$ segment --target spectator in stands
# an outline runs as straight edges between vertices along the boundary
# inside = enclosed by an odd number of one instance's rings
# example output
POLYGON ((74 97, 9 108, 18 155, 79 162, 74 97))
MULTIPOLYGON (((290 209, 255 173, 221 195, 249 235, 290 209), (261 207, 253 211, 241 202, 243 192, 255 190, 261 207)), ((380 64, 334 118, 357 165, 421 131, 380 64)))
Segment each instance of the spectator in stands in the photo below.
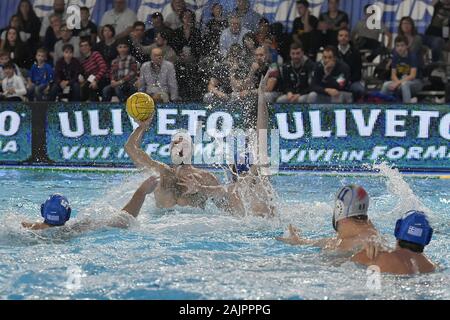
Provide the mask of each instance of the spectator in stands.
POLYGON ((420 79, 420 72, 417 55, 409 51, 408 46, 408 41, 406 37, 399 35, 395 40, 395 46, 392 63, 391 76, 391 81, 385 82, 382 88, 382 93, 386 94, 393 93, 400 93, 402 98, 403 103, 409 103, 416 102, 417 98, 412 99, 413 96, 422 89, 423 85, 420 79))
POLYGON ((202 42, 201 33, 199 29, 195 27, 196 23, 195 14, 192 10, 187 9, 183 11, 181 16, 182 20, 182 26, 175 30, 173 43, 174 49, 177 55, 186 54, 186 52, 189 52, 193 60, 198 61, 198 60, 203 49, 202 46, 202 42))
POLYGON ((117 41, 115 37, 115 28, 111 25, 106 25, 101 28, 102 40, 98 43, 97 43, 94 50, 100 53, 107 64, 109 70, 111 63, 118 55, 117 50, 117 41))
POLYGON ((41 27, 41 21, 37 16, 34 10, 32 5, 29 0, 21 0, 18 5, 17 14, 22 22, 23 26, 23 31, 30 35, 30 38, 28 40, 28 44, 31 48, 31 52, 35 53, 34 52, 37 48, 38 44, 40 40, 39 38, 39 34, 41 27))
POLYGON ((170 101, 178 101, 178 88, 174 65, 170 62, 164 60, 162 50, 158 48, 154 48, 151 53, 151 61, 145 62, 142 66, 140 71, 139 88, 139 92, 145 92, 153 97, 156 102, 162 102, 166 103, 170 101))
POLYGON ((15 68, 13 62, 8 62, 3 66, 3 70, 5 75, 5 77, 2 82, 2 92, 0 96, 0 100, 7 101, 23 101, 27 93, 23 79, 19 76, 15 74, 15 68))
POLYGON ((163 12, 165 24, 168 27, 173 30, 180 28, 183 24, 181 17, 182 14, 186 8, 186 4, 184 0, 171 0, 171 4, 168 8, 168 9, 163 12))
MULTIPOLYGON (((63 22, 61 21, 66 21, 65 2, 65 0, 54 0, 53 7, 53 12, 50 14, 46 15, 43 17, 40 31, 39 35, 43 40, 46 36, 46 35, 48 28, 52 25, 51 22, 51 18, 54 16, 58 16, 61 24, 63 22)), ((51 48, 46 47, 49 52, 50 52, 54 51, 49 49, 51 48)))
POLYGON ((154 43, 156 36, 157 33, 162 31, 166 33, 168 37, 167 40, 171 39, 172 31, 171 29, 164 25, 164 20, 163 15, 159 12, 154 12, 151 17, 152 23, 152 28, 148 29, 145 33, 145 37, 149 40, 150 43, 154 43))
POLYGON ((447 39, 449 38, 450 21, 450 1, 446 0, 440 0, 435 3, 434 8, 433 16, 431 20, 430 24, 426 30, 423 40, 424 44, 431 48, 432 52, 432 58, 433 62, 436 62, 442 60, 442 51, 444 47, 445 43, 444 38, 447 39))
POLYGON ((241 26, 241 22, 238 16, 232 15, 229 19, 229 28, 225 29, 222 33, 220 37, 220 51, 222 56, 226 56, 228 51, 232 44, 238 44, 242 43, 242 40, 245 34, 249 32, 249 30, 241 26))
POLYGON ((317 30, 319 21, 314 15, 312 15, 309 9, 309 2, 306 0, 297 0, 297 11, 299 15, 294 21, 291 35, 294 42, 301 43, 304 51, 307 56, 314 60, 319 49, 320 45, 320 34, 317 30))
MULTIPOLYGON (((81 28, 79 29, 74 29, 73 31, 73 35, 79 37, 79 38, 90 37, 91 43, 95 44, 97 41, 97 36, 98 28, 96 24, 91 20, 90 19, 90 12, 89 8, 84 6, 80 8, 81 21, 80 24, 81 28)), ((77 47, 77 46, 74 45, 75 51, 77 47)))
POLYGON ((101 20, 100 26, 104 26, 108 24, 112 25, 114 27, 116 34, 116 38, 119 39, 125 37, 129 35, 133 29, 133 25, 137 20, 136 13, 127 7, 127 0, 114 0, 113 5, 113 9, 105 12, 101 20))
POLYGON ((212 71, 212 75, 207 87, 207 92, 204 96, 203 101, 206 103, 213 103, 227 101, 229 100, 232 92, 231 81, 231 75, 238 67, 239 63, 242 59, 242 47, 238 44, 233 44, 230 48, 224 62, 223 63, 219 62, 215 64, 212 71))
POLYGON ((323 52, 322 61, 316 67, 313 74, 311 89, 313 91, 309 94, 312 96, 314 91, 317 95, 317 103, 353 103, 352 93, 349 92, 350 86, 350 71, 348 66, 343 62, 338 59, 337 49, 332 46, 326 46, 323 52))
POLYGON ((14 28, 18 31, 20 38, 23 43, 27 42, 31 36, 30 34, 23 31, 23 25, 21 20, 20 19, 19 15, 12 15, 10 19, 10 21, 8 27, 6 28, 1 32, 0 39, 0 47, 2 44, 6 39, 6 32, 9 26, 14 28))
MULTIPOLYGON (((57 61, 63 57, 63 47, 67 44, 71 44, 74 48, 74 57, 78 59, 80 58, 80 53, 79 49, 80 39, 78 36, 72 36, 72 30, 68 28, 68 27, 65 22, 64 24, 63 22, 60 29, 61 33, 61 40, 57 41, 54 47, 54 61, 56 64, 56 60, 57 61)), ((87 37, 90 38, 90 36, 87 37)))
POLYGON ((162 51, 164 60, 168 61, 174 64, 175 64, 176 60, 177 60, 177 56, 173 48, 168 45, 168 35, 165 31, 161 31, 156 34, 155 43, 154 43, 148 47, 148 55, 155 48, 160 48, 162 51))
POLYGON ((256 43, 258 47, 263 46, 266 40, 271 37, 270 30, 270 23, 268 19, 263 17, 259 20, 256 33, 255 34, 256 43))
POLYGON ((352 32, 351 38, 354 45, 357 50, 369 50, 371 51, 367 58, 369 62, 373 61, 376 57, 384 52, 385 44, 384 36, 388 38, 387 48, 392 48, 392 35, 389 30, 385 25, 381 23, 380 28, 369 28, 368 19, 372 16, 373 12, 369 12, 369 7, 372 5, 368 4, 364 8, 364 12, 365 16, 362 20, 358 21, 352 32))
POLYGON ((55 70, 55 80, 52 86, 50 94, 50 101, 55 101, 57 96, 63 94, 67 96, 69 101, 80 101, 80 77, 82 73, 82 67, 78 59, 73 57, 74 47, 70 44, 68 44, 63 47, 63 58, 59 59, 56 63, 55 70))
POLYGON ((339 0, 328 0, 328 11, 320 14, 319 19, 318 30, 322 31, 322 46, 324 47, 330 45, 337 45, 337 34, 340 29, 348 27, 349 21, 348 15, 345 12, 338 10, 339 4, 339 0))
POLYGON ((251 31, 255 32, 257 28, 259 22, 262 17, 262 16, 250 8, 250 2, 247 0, 237 0, 236 3, 237 3, 237 7, 235 8, 234 13, 239 17, 241 21, 241 25, 245 28, 251 31))
POLYGON ((61 27, 62 25, 62 21, 59 15, 54 14, 49 18, 50 24, 50 25, 47 29, 45 34, 44 43, 44 47, 48 50, 49 54, 50 60, 54 62, 53 60, 54 54, 54 49, 55 45, 62 37, 61 27))
POLYGON ((0 48, 10 52, 10 57, 12 62, 16 64, 19 68, 24 69, 28 69, 31 65, 31 61, 29 51, 21 40, 18 33, 17 29, 12 27, 8 27, 6 31, 6 38, 4 42, 2 42, 2 47, 0 48))
POLYGON ((206 29, 204 37, 204 41, 206 48, 205 48, 208 53, 210 53, 214 51, 218 51, 219 47, 220 36, 223 31, 228 27, 228 23, 227 19, 223 16, 223 6, 217 2, 212 5, 212 19, 206 23, 206 29))
POLYGON ((278 97, 276 101, 279 103, 315 103, 317 96, 315 93, 311 94, 310 89, 311 80, 315 65, 313 61, 307 57, 300 43, 295 42, 290 45, 290 62, 282 65, 277 72, 277 86, 282 95, 278 97))
MULTIPOLYGON (((3 71, 4 65, 5 65, 10 62, 11 62, 10 53, 9 51, 2 49, 0 49, 0 83, 5 78, 4 69, 3 71)), ((15 64, 13 63, 15 71, 15 74, 21 76, 21 73, 19 67, 15 64)), ((1 91, 1 87, 0 85, 0 89, 1 91)))
POLYGON ((141 21, 136 21, 133 25, 133 30, 127 38, 130 50, 130 54, 141 64, 149 60, 149 56, 144 52, 148 51, 145 49, 150 45, 150 41, 145 37, 145 24, 141 21))
POLYGON ((107 84, 106 71, 107 73, 107 65, 100 53, 96 51, 92 51, 92 46, 90 42, 90 38, 84 38, 80 40, 81 63, 83 68, 83 79, 81 79, 81 100, 84 101, 88 100, 91 101, 98 101, 98 97, 99 95, 107 84))
POLYGON ((204 82, 199 71, 199 66, 197 60, 190 50, 191 47, 185 46, 179 56, 175 64, 175 69, 178 87, 179 98, 183 101, 199 101, 202 94, 203 87, 201 82, 204 82))
POLYGON ((52 66, 46 62, 47 58, 47 50, 44 48, 39 48, 36 53, 36 61, 31 68, 28 73, 27 82, 27 94, 29 101, 44 101, 49 94, 52 82, 53 82, 54 74, 52 66))
POLYGON ((361 56, 360 52, 353 47, 350 43, 350 33, 348 29, 341 29, 338 33, 338 56, 350 69, 350 90, 353 94, 354 101, 360 99, 364 96, 365 92, 365 88, 362 82, 362 67, 361 56))
POLYGON ((273 36, 273 40, 276 44, 276 49, 281 56, 283 60, 284 61, 288 60, 289 54, 289 46, 290 40, 289 36, 283 29, 283 24, 279 22, 274 22, 276 23, 271 24, 270 28, 271 30, 270 32, 273 36))
POLYGON ((421 36, 419 35, 415 26, 414 20, 408 16, 404 16, 400 21, 398 29, 398 35, 404 36, 407 40, 408 46, 408 50, 410 53, 414 53, 418 55, 419 61, 420 62, 420 58, 422 50, 423 44, 421 36))
POLYGON ((249 32, 244 35, 244 36, 242 40, 243 51, 242 56, 243 59, 248 66, 250 66, 254 61, 255 56, 254 55, 255 50, 257 46, 256 43, 255 35, 253 32, 249 32))
POLYGON ((118 57, 112 62, 110 74, 111 83, 103 89, 103 101, 110 101, 114 93, 118 98, 120 102, 125 102, 128 97, 135 92, 134 83, 135 85, 137 74, 137 63, 135 58, 129 54, 129 42, 124 39, 118 41, 117 47, 118 57))

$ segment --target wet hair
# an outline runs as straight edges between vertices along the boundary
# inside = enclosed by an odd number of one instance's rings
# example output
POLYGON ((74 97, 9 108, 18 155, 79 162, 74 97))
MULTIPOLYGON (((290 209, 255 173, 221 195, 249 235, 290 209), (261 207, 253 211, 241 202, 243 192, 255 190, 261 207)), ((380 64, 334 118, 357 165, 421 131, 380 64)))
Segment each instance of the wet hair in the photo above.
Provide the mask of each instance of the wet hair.
POLYGON ((410 250, 417 253, 422 253, 424 249, 424 246, 418 244, 403 240, 398 240, 398 245, 402 248, 410 250))
POLYGON ((71 51, 72 53, 74 52, 74 48, 72 44, 65 44, 62 48, 62 50, 63 52, 67 50, 71 51))

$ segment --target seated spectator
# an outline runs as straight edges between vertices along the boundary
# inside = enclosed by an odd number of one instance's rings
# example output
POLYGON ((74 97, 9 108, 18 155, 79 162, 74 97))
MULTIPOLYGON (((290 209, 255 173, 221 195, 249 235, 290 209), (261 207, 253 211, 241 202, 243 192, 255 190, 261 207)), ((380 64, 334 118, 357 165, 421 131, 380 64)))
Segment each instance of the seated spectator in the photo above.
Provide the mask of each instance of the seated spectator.
POLYGON ((232 91, 231 82, 231 76, 232 72, 238 68, 239 63, 242 59, 242 47, 238 44, 233 44, 230 48, 226 57, 225 61, 223 63, 217 62, 212 69, 212 75, 207 87, 207 93, 203 96, 203 101, 208 104, 213 103, 227 101, 230 99, 232 91))
POLYGON ((151 43, 155 42, 156 34, 159 32, 165 32, 168 36, 167 40, 171 39, 173 31, 171 29, 164 25, 164 21, 163 16, 160 12, 156 12, 151 15, 152 24, 152 28, 148 29, 145 33, 145 38, 151 43))
POLYGON ((234 11, 234 14, 240 19, 241 23, 241 24, 244 28, 254 32, 256 31, 258 24, 261 18, 262 18, 261 15, 256 12, 250 8, 250 4, 249 0, 237 0, 236 3, 237 5, 234 11))
POLYGON ((228 23, 227 19, 223 15, 223 6, 217 2, 212 5, 212 19, 208 21, 206 25, 206 29, 203 42, 204 42, 206 47, 206 51, 209 55, 213 51, 218 51, 219 47, 220 36, 223 31, 228 27, 228 23))
POLYGON ((266 61, 269 63, 281 64, 283 63, 283 59, 274 45, 275 45, 272 34, 271 36, 270 34, 265 40, 262 46, 266 51, 266 61))
POLYGON ((178 101, 178 88, 174 65, 170 62, 164 60, 162 50, 158 48, 154 48, 151 53, 151 61, 145 62, 142 66, 140 71, 139 88, 139 92, 145 92, 151 96, 157 102, 162 102, 166 103, 170 101, 178 101))
POLYGON ((60 28, 61 34, 61 40, 57 41, 54 47, 54 59, 55 63, 60 59, 63 57, 63 52, 62 48, 67 44, 71 44, 74 48, 74 57, 78 59, 80 58, 80 53, 79 48, 80 38, 76 36, 72 36, 73 31, 70 29, 68 27, 65 23, 63 23, 60 28))
POLYGON ((39 48, 36 53, 36 61, 31 68, 28 73, 27 82, 27 93, 29 101, 43 101, 47 100, 46 97, 49 93, 52 82, 53 82, 54 74, 52 66, 46 62, 47 58, 47 50, 44 48, 39 48))
POLYGON ((146 49, 146 53, 150 54, 151 51, 155 48, 160 48, 162 51, 164 60, 168 61, 174 64, 175 64, 176 60, 177 60, 177 56, 173 48, 168 45, 168 35, 165 31, 161 31, 156 34, 155 43, 154 43, 147 48, 146 49))
POLYGON ((23 25, 21 20, 20 19, 19 15, 16 14, 11 16, 9 24, 7 28, 6 28, 1 32, 0 37, 0 48, 6 39, 6 35, 8 27, 11 27, 15 28, 19 34, 20 38, 20 40, 24 43, 25 43, 30 39, 31 35, 30 33, 26 33, 23 29, 23 25))
POLYGON ((352 32, 351 38, 354 45, 357 50, 370 50, 371 52, 367 59, 370 63, 379 55, 383 53, 385 47, 383 35, 387 35, 388 41, 387 48, 391 48, 392 44, 392 35, 389 30, 385 25, 381 23, 380 28, 369 28, 368 20, 372 15, 373 13, 368 11, 371 5, 367 4, 364 8, 364 12, 365 16, 362 20, 358 21, 352 32))
POLYGON ((242 42, 243 50, 242 57, 247 65, 250 66, 254 61, 254 53, 257 46, 256 43, 255 35, 253 32, 249 32, 244 35, 242 42))
POLYGON ((45 35, 44 42, 44 46, 47 50, 49 53, 49 58, 53 63, 54 53, 54 49, 56 42, 60 40, 62 37, 61 27, 62 25, 62 21, 59 15, 53 15, 49 17, 50 22, 50 26, 47 29, 45 35))
POLYGON ((409 103, 416 101, 412 100, 412 96, 421 90, 423 86, 420 76, 417 55, 409 51, 408 46, 407 38, 400 35, 395 40, 395 47, 392 62, 391 77, 391 81, 385 82, 383 85, 381 92, 384 94, 397 93, 401 94, 403 103, 409 103))
POLYGON ((271 24, 270 28, 271 30, 270 32, 273 36, 273 40, 275 44, 275 47, 278 52, 281 56, 283 60, 284 61, 288 60, 289 54, 289 42, 290 44, 289 36, 283 29, 283 24, 279 22, 274 22, 276 23, 271 24))
POLYGON ((362 65, 360 52, 353 47, 350 43, 350 34, 348 29, 341 29, 338 34, 338 58, 345 62, 350 69, 350 90, 353 94, 354 101, 360 99, 364 96, 365 92, 365 88, 362 82, 362 65))
POLYGON ((55 101, 57 97, 62 94, 66 95, 69 101, 80 101, 80 77, 82 73, 82 67, 78 59, 73 57, 74 47, 70 44, 68 44, 63 47, 63 58, 59 59, 56 63, 55 68, 55 79, 51 89, 50 96, 50 101, 55 101))
POLYGON ((2 92, 0 95, 0 100, 5 101, 23 101, 25 98, 27 92, 25 86, 23 79, 19 76, 15 74, 15 68, 13 62, 8 62, 3 66, 3 70, 5 75, 5 77, 2 82, 2 92))
MULTIPOLYGON (((0 83, 5 77, 5 75, 3 69, 6 64, 11 62, 10 54, 11 53, 6 50, 0 49, 0 83)), ((16 64, 13 63, 14 68, 15 70, 15 74, 19 76, 22 76, 19 68, 16 64)), ((1 87, 0 85, 0 89, 1 91, 1 87)))
POLYGON ((23 26, 23 31, 28 34, 31 34, 27 44, 30 46, 32 52, 34 53, 40 41, 39 37, 39 33, 41 28, 41 21, 37 16, 30 1, 28 0, 20 0, 18 5, 17 14, 22 22, 23 26))
MULTIPOLYGON (((324 49, 321 63, 317 64, 313 74, 310 97, 317 93, 317 103, 352 103, 353 101, 351 92, 349 92, 350 82, 350 71, 348 66, 337 58, 337 52, 336 48, 332 46, 329 46, 324 49)), ((312 97, 309 101, 313 101, 312 97)))
POLYGON ((106 25, 101 28, 102 40, 98 43, 97 43, 94 50, 100 53, 107 64, 109 69, 113 60, 118 56, 117 49, 117 41, 115 37, 115 31, 113 25, 106 25))
POLYGON ((172 0, 170 5, 163 13, 165 24, 166 26, 172 30, 175 30, 181 27, 182 25, 181 15, 186 8, 186 4, 184 0, 172 0))
MULTIPOLYGON (((73 32, 73 36, 75 36, 81 38, 90 37, 91 43, 95 44, 97 41, 97 36, 98 28, 96 24, 91 20, 89 19, 90 17, 90 12, 89 8, 85 6, 80 8, 80 13, 81 19, 80 24, 81 28, 79 29, 74 29, 73 32)), ((78 47, 74 45, 75 51, 76 49, 78 47)))
POLYGON ((127 7, 127 0, 113 0, 113 8, 110 10, 105 12, 102 18, 100 24, 100 28, 108 24, 112 25, 114 27, 116 34, 116 38, 119 39, 125 37, 129 35, 133 29, 133 25, 137 20, 136 13, 127 7))
POLYGON ((85 38, 80 40, 81 63, 83 68, 83 79, 81 79, 81 101, 98 101, 99 95, 107 84, 108 80, 106 76, 107 69, 107 65, 100 53, 96 51, 92 51, 92 47, 89 38, 85 38))
POLYGON ((442 60, 442 51, 444 47, 445 43, 444 38, 447 39, 449 38, 450 21, 450 1, 446 0, 440 0, 435 3, 434 8, 433 16, 431 20, 430 24, 426 30, 423 39, 424 44, 429 47, 432 51, 432 58, 433 62, 436 62, 442 60))
MULTIPOLYGON (((54 0, 53 7, 53 12, 48 15, 44 15, 41 26, 40 32, 39 35, 43 40, 46 36, 48 29, 51 25, 51 21, 52 17, 57 16, 59 17, 60 23, 62 23, 62 21, 66 21, 66 19, 65 0, 54 0)), ((48 47, 46 47, 49 52, 53 51, 52 50, 50 51, 48 47)))
POLYGON ((249 30, 243 27, 241 27, 241 23, 239 17, 234 15, 229 18, 229 28, 225 29, 222 33, 220 37, 220 53, 225 57, 232 44, 238 44, 242 43, 242 40, 245 34, 249 32, 249 30))
POLYGON ((145 38, 145 24, 141 21, 136 21, 133 25, 132 31, 127 38, 128 43, 131 57, 132 56, 141 64, 149 60, 149 57, 146 53, 145 55, 146 49, 150 44, 150 41, 145 38))
POLYGON ((174 36, 173 47, 178 56, 184 51, 190 51, 192 56, 195 61, 198 61, 200 57, 200 53, 203 51, 202 44, 201 31, 195 26, 196 22, 195 13, 191 10, 187 9, 183 11, 181 16, 182 20, 182 26, 175 30, 174 36))
POLYGON ((398 35, 404 36, 407 40, 408 46, 408 50, 410 53, 414 53, 418 56, 419 62, 423 62, 423 58, 421 58, 422 54, 422 49, 423 45, 421 36, 419 35, 415 26, 414 20, 408 16, 404 16, 400 21, 398 29, 398 35))
POLYGON ((290 45, 290 62, 282 65, 279 69, 277 75, 277 88, 283 94, 276 99, 277 103, 314 103, 317 97, 316 93, 310 94, 310 85, 313 72, 316 64, 306 56, 302 47, 299 43, 295 42, 290 45))
POLYGON ((336 46, 337 44, 337 34, 340 29, 348 27, 349 21, 348 15, 345 12, 338 10, 339 4, 339 0, 328 0, 328 11, 324 12, 320 14, 319 19, 318 30, 322 32, 322 45, 323 47, 331 45, 336 46))
POLYGON ((118 98, 120 102, 125 102, 128 97, 135 92, 134 83, 135 85, 137 74, 137 63, 135 58, 129 54, 129 45, 127 40, 119 40, 117 48, 119 56, 112 62, 110 74, 111 83, 103 89, 103 101, 110 101, 114 93, 118 98))
POLYGON ((6 31, 6 38, 4 42, 2 42, 2 49, 6 50, 6 51, 10 52, 10 57, 12 62, 16 64, 20 69, 26 69, 30 68, 31 64, 31 59, 29 55, 29 51, 21 40, 16 29, 12 27, 8 27, 6 31))
POLYGON ((317 52, 318 52, 320 45, 320 34, 317 30, 319 21, 314 15, 312 15, 309 9, 309 2, 306 0, 297 0, 297 11, 299 15, 294 21, 291 35, 294 42, 301 43, 303 47, 305 54, 313 60, 315 61, 317 52))

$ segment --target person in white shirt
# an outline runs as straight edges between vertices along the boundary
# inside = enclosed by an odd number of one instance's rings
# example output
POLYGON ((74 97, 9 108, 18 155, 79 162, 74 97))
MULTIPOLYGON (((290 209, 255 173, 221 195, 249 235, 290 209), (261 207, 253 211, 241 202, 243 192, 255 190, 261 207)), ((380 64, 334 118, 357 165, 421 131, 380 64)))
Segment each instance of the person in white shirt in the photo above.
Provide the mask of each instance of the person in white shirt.
POLYGON ((164 20, 164 24, 168 27, 173 30, 180 28, 183 24, 180 18, 180 17, 182 13, 186 8, 186 4, 184 0, 172 0, 170 5, 165 8, 163 12, 164 20))
POLYGON ((0 101, 23 101, 24 97, 26 96, 27 92, 23 79, 19 76, 15 74, 15 68, 13 63, 9 62, 4 65, 3 69, 6 77, 2 80, 2 87, 3 91, 0 96, 0 101))
POLYGON ((65 4, 65 0, 54 0, 53 9, 54 10, 52 14, 48 14, 44 16, 42 22, 40 32, 39 34, 42 39, 45 37, 48 27, 50 27, 50 17, 54 15, 56 15, 60 16, 62 22, 66 20, 65 4))
POLYGON ((229 28, 225 29, 222 33, 220 37, 220 53, 225 57, 227 53, 232 44, 236 43, 241 44, 243 38, 245 34, 249 32, 249 30, 241 26, 241 22, 240 18, 236 15, 232 15, 229 20, 229 28))
MULTIPOLYGON (((101 20, 100 28, 108 24, 113 26, 116 32, 116 38, 118 39, 127 36, 131 33, 133 24, 137 21, 136 13, 127 7, 127 0, 114 0, 113 9, 105 12, 101 20)), ((99 30, 98 34, 101 34, 101 30, 99 30)))

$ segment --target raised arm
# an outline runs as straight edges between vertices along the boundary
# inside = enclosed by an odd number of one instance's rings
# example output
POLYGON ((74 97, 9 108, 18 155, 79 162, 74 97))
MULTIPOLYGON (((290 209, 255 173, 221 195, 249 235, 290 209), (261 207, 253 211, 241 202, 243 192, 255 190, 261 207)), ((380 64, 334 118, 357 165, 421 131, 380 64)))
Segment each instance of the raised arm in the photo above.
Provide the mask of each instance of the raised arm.
POLYGON ((177 184, 184 187, 188 189, 185 194, 201 193, 209 197, 218 199, 222 199, 228 196, 229 192, 227 187, 223 185, 204 185, 197 180, 203 178, 197 174, 188 176, 182 179, 177 184))
POLYGON ((173 171, 170 167, 163 163, 153 160, 147 153, 143 151, 141 147, 142 139, 144 134, 148 129, 152 120, 153 116, 143 122, 139 122, 139 126, 133 132, 126 143, 124 148, 127 153, 137 168, 149 168, 157 171, 160 173, 163 171, 173 171))

